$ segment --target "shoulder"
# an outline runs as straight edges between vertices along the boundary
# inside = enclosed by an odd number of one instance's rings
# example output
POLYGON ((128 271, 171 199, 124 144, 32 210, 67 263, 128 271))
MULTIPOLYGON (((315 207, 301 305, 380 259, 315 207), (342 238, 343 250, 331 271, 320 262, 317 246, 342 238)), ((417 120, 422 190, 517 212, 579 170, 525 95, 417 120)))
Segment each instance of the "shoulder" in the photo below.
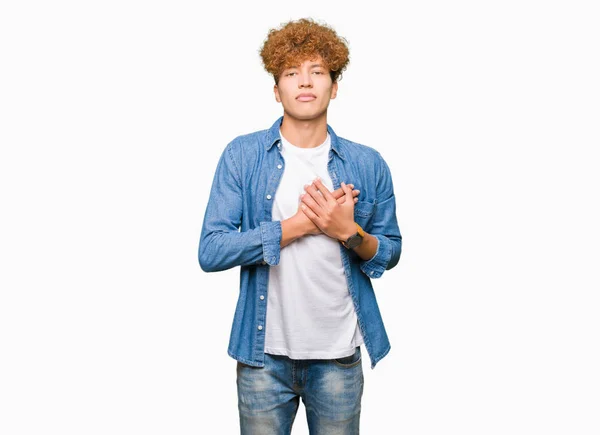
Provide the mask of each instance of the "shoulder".
POLYGON ((222 158, 232 166, 234 167, 236 172, 240 178, 244 179, 248 174, 252 174, 265 161, 265 157, 267 153, 267 144, 268 130, 261 130, 240 135, 233 138, 225 147, 222 152, 222 158))
POLYGON ((344 154, 351 162, 360 163, 368 165, 374 165, 378 167, 384 166, 385 162, 380 152, 373 147, 346 139, 338 136, 338 141, 340 148, 344 154))
POLYGON ((259 148, 266 145, 266 139, 268 130, 260 130, 257 131, 241 135, 234 138, 227 146, 228 149, 238 152, 245 149, 259 148))
POLYGON ((227 156, 228 159, 232 159, 235 163, 241 165, 245 163, 249 163, 248 159, 253 160, 266 150, 267 136, 268 130, 260 130, 257 131, 237 136, 228 143, 223 150, 222 154, 227 156))

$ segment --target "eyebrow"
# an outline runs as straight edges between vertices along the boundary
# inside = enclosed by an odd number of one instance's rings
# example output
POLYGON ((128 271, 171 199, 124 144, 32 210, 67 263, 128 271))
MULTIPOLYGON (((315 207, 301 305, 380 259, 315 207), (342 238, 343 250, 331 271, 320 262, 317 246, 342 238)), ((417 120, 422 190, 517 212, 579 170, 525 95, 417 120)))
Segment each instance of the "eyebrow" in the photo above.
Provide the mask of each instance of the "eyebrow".
MULTIPOLYGON (((316 68, 321 67, 319 68, 324 68, 324 65, 320 64, 316 63, 318 64, 313 64, 309 67, 312 68, 316 68)), ((296 66, 291 66, 285 69, 295 69, 300 68, 300 65, 294 65, 296 66)))

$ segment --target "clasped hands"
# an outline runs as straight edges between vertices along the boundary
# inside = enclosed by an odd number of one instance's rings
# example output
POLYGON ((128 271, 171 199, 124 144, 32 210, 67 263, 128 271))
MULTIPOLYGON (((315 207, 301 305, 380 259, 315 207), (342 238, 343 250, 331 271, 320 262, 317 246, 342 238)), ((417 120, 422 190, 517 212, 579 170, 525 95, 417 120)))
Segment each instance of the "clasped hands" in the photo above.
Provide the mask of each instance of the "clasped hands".
POLYGON ((352 235, 356 233, 356 227, 354 219, 354 203, 358 201, 357 195, 361 192, 354 189, 352 184, 341 183, 341 188, 331 193, 318 177, 310 184, 304 186, 305 193, 300 196, 301 200, 297 214, 298 219, 304 224, 305 234, 319 234, 323 233, 332 238, 339 240, 346 240, 352 235))

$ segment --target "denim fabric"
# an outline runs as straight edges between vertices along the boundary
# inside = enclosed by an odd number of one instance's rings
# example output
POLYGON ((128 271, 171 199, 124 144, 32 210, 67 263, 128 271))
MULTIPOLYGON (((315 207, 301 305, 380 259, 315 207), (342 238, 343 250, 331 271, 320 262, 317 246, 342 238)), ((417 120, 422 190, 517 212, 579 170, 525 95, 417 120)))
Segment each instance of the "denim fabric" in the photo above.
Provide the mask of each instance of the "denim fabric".
POLYGON ((237 363, 237 383, 240 426, 242 435, 289 435, 298 409, 300 397, 305 407, 308 426, 311 435, 351 435, 358 434, 364 381, 360 347, 357 347, 354 354, 346 358, 323 360, 316 359, 302 360, 294 360, 285 356, 265 354, 265 365, 261 368, 237 363))
MULTIPOLYGON (((247 365, 263 367, 265 363, 264 347, 269 267, 278 264, 280 259, 281 221, 272 221, 273 200, 285 167, 285 162, 280 152, 280 128, 282 116, 268 129, 237 137, 225 147, 217 165, 204 217, 198 252, 200 267, 206 272, 215 272, 241 266, 239 296, 234 316, 228 350, 230 356, 247 365)), ((354 208, 355 220, 366 232, 377 238, 378 246, 375 256, 367 261, 363 260, 352 250, 347 250, 340 242, 340 249, 348 285, 372 368, 389 352, 390 346, 371 281, 396 265, 400 257, 402 240, 396 217, 396 207, 392 179, 388 165, 375 149, 338 137, 328 124, 327 128, 331 138, 331 149, 329 154, 328 171, 336 190, 342 182, 351 183, 361 191, 354 208)))

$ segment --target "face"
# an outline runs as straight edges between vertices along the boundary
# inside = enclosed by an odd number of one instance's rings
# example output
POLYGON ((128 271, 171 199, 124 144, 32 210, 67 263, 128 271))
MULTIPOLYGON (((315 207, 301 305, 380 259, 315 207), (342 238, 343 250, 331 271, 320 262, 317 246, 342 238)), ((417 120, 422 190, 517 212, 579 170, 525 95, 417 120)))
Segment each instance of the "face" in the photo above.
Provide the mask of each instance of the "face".
POLYGON ((277 102, 282 103, 285 114, 299 120, 311 120, 319 117, 326 113, 330 100, 336 97, 338 87, 337 82, 333 83, 328 69, 321 58, 317 56, 311 60, 306 60, 300 65, 286 69, 280 74, 278 84, 274 86, 275 97, 277 102))

